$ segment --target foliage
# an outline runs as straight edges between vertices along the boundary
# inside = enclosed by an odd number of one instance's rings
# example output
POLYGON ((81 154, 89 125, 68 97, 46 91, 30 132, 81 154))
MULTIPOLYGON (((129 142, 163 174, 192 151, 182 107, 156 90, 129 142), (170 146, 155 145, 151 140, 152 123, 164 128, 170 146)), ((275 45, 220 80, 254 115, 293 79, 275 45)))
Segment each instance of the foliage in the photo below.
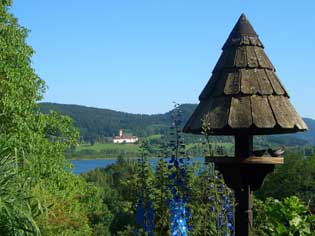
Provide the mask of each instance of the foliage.
POLYGON ((187 236, 191 228, 188 223, 191 217, 190 209, 188 206, 189 197, 190 193, 189 182, 188 182, 191 172, 188 172, 189 168, 188 169, 189 160, 186 156, 186 147, 183 139, 183 135, 181 130, 182 118, 182 111, 177 103, 175 104, 175 108, 172 115, 171 137, 169 145, 170 147, 170 153, 171 159, 168 166, 170 170, 169 180, 167 184, 170 190, 172 196, 168 200, 168 206, 170 209, 170 232, 172 236, 187 236))
POLYGON ((82 145, 82 144, 74 149, 71 153, 68 153, 67 157, 73 159, 107 159, 105 158, 111 159, 119 157, 130 158, 137 158, 140 156, 139 149, 139 145, 137 144, 125 144, 103 143, 97 143, 92 146, 90 145, 82 145))
MULTIPOLYGON (((139 158, 140 154, 138 148, 139 150, 139 144, 124 144, 102 143, 97 143, 92 146, 90 145, 84 145, 82 144, 70 151, 68 149, 66 156, 70 159, 77 159, 75 160, 84 159, 116 159, 117 157, 132 158, 139 158)), ((186 150, 187 156, 192 157, 198 157, 203 156, 204 151, 204 147, 202 143, 194 143, 186 145, 186 150)), ((159 157, 161 154, 160 146, 162 145, 163 136, 158 143, 152 142, 150 139, 148 142, 148 157, 159 157)), ((229 143, 222 143, 220 144, 213 144, 213 149, 216 153, 220 148, 224 148, 225 153, 231 153, 234 149, 233 145, 229 143)))
POLYGON ((90 184, 86 184, 85 180, 82 178, 66 172, 61 176, 62 182, 48 181, 39 182, 34 188, 34 196, 41 199, 41 204, 44 210, 38 217, 37 221, 43 235, 51 236, 58 235, 76 235, 80 236, 91 235, 104 235, 104 233, 108 231, 108 227, 111 220, 112 216, 108 211, 106 206, 102 201, 99 194, 99 189, 90 184))
POLYGON ((148 164, 147 157, 148 142, 145 139, 140 146, 141 157, 138 161, 138 168, 136 172, 138 194, 137 195, 136 216, 136 220, 135 224, 136 226, 134 230, 135 235, 143 235, 154 236, 154 217, 153 194, 153 183, 152 173, 148 164))
POLYGON ((106 137, 112 137, 118 134, 119 129, 127 129, 131 130, 133 134, 143 137, 155 134, 166 134, 169 126, 169 117, 166 118, 162 115, 137 115, 109 110, 107 109, 101 109, 72 105, 63 105, 47 103, 41 104, 41 109, 43 113, 49 113, 50 110, 55 110, 63 114, 73 117, 74 123, 79 129, 83 140, 87 142, 91 142, 91 140, 100 141, 106 137))
POLYGON ((285 156, 285 160, 284 164, 277 167, 274 174, 267 177, 263 186, 256 194, 258 198, 263 199, 270 197, 281 199, 295 195, 302 199, 306 204, 310 204, 313 211, 315 210, 315 184, 314 186, 315 178, 315 156, 304 157, 303 155, 295 153, 289 153, 285 156))
MULTIPOLYGON (((212 224, 206 225, 202 223, 201 230, 204 230, 203 235, 220 235, 224 236, 229 235, 233 235, 234 231, 234 197, 232 191, 225 184, 222 175, 215 169, 215 165, 213 163, 209 163, 205 168, 204 172, 201 174, 203 182, 209 183, 205 187, 201 187, 202 193, 203 198, 207 198, 209 201, 200 203, 210 210, 204 214, 208 213, 208 217, 207 221, 211 221, 216 222, 215 228, 212 224)), ((205 138, 205 156, 224 156, 228 154, 222 146, 218 146, 214 148, 210 141, 210 135, 212 135, 212 131, 210 127, 210 122, 211 118, 209 112, 203 117, 202 124, 202 133, 205 138)))
POLYGON ((167 204, 168 199, 170 199, 172 195, 171 194, 169 187, 167 185, 169 181, 169 176, 170 172, 167 165, 166 161, 161 158, 158 162, 156 169, 156 171, 154 181, 154 195, 155 223, 156 229, 160 229, 155 231, 155 235, 159 236, 170 235, 170 227, 169 223, 170 217, 170 210, 167 204))
MULTIPOLYGON (((139 144, 124 144, 102 143, 97 143, 92 146, 91 145, 81 144, 71 150, 67 150, 66 157, 69 159, 73 159, 77 160, 84 159, 116 159, 117 157, 132 158, 139 158, 140 154, 139 151, 139 144)), ((162 151, 160 147, 165 139, 165 137, 159 136, 159 140, 155 139, 149 139, 151 136, 145 139, 148 140, 148 158, 161 156, 162 151)), ((186 146, 186 156, 191 157, 199 157, 203 156, 204 152, 204 145, 201 143, 191 143, 186 146)), ((220 149, 224 149, 224 153, 231 155, 234 150, 234 147, 232 143, 215 143, 211 145, 215 153, 220 152, 220 149)))
POLYGON ((13 157, 7 154, 6 148, 0 146, 0 231, 1 235, 6 236, 15 235, 19 236, 26 235, 40 235, 40 233, 37 225, 33 218, 32 210, 35 209, 31 206, 30 201, 31 199, 27 196, 23 190, 22 182, 18 173, 18 167, 16 161, 16 157, 13 157))
POLYGON ((0 210, 1 220, 0 235, 9 235, 38 234, 38 229, 33 228, 37 225, 43 235, 81 235, 88 236, 96 233, 99 221, 104 223, 101 219, 97 219, 98 212, 107 211, 100 201, 100 196, 97 189, 89 185, 79 177, 68 173, 66 169, 71 167, 64 157, 65 150, 76 144, 78 133, 72 126, 72 120, 55 112, 44 114, 40 113, 38 104, 45 89, 45 82, 37 76, 31 65, 31 58, 34 50, 25 42, 29 30, 20 26, 16 18, 9 12, 12 2, 7 0, 0 2, 0 102, 0 145, 7 146, 8 161, 14 161, 14 164, 4 164, 3 174, 9 174, 1 180, 3 191, 1 197, 2 202, 0 210))
MULTIPOLYGON (((141 173, 136 161, 120 159, 117 163, 105 168, 100 168, 83 174, 83 177, 88 181, 102 187, 103 202, 108 206, 108 209, 113 217, 109 227, 110 235, 133 235, 136 224, 137 214, 136 209, 139 193, 139 177, 141 173)), ((217 233, 218 214, 223 213, 222 218, 223 220, 220 228, 221 232, 228 226, 227 222, 228 210, 224 200, 223 195, 227 196, 231 193, 217 190, 222 187, 222 179, 213 179, 213 173, 211 167, 207 171, 202 164, 192 164, 187 167, 187 172, 193 173, 187 179, 187 184, 191 190, 188 205, 190 209, 192 217, 189 221, 189 225, 193 226, 190 235, 212 235, 217 233), (212 211, 211 207, 215 207, 216 211, 212 211)), ((167 185, 169 184, 169 176, 174 172, 168 166, 164 159, 160 159, 155 168, 155 174, 153 169, 148 167, 145 181, 150 184, 148 192, 150 193, 149 199, 152 200, 154 208, 154 220, 155 230, 154 234, 160 236, 170 235, 170 211, 167 199, 173 198, 170 189, 167 185)), ((233 207, 232 201, 229 206, 233 207)), ((141 235, 140 227, 138 233, 141 235)))
POLYGON ((102 169, 96 169, 82 175, 87 181, 96 185, 101 188, 101 194, 103 203, 107 206, 110 213, 112 215, 108 229, 111 233, 110 235, 116 235, 119 231, 123 231, 127 225, 133 226, 131 232, 129 233, 133 233, 134 226, 135 220, 135 208, 137 200, 137 187, 138 181, 136 173, 137 167, 136 163, 131 161, 119 158, 116 164, 102 169))
POLYGON ((275 199, 267 198, 265 202, 259 201, 261 200, 256 200, 254 205, 255 225, 255 235, 262 236, 300 236, 315 235, 315 216, 311 215, 308 209, 297 197, 293 196, 291 197, 285 198, 281 201, 275 199))
MULTIPOLYGON (((171 124, 171 116, 174 111, 172 110, 164 114, 150 115, 124 113, 106 109, 94 108, 77 105, 69 105, 50 103, 41 103, 41 111, 46 114, 51 110, 57 111, 64 115, 68 115, 74 119, 74 125, 80 130, 81 140, 90 143, 92 139, 94 143, 108 141, 108 137, 112 137, 117 135, 118 130, 122 128, 130 130, 132 133, 140 137, 147 137, 151 135, 160 135, 167 136, 169 128, 171 124)), ((315 120, 304 118, 305 121, 309 128, 309 131, 301 133, 289 135, 261 136, 254 139, 261 143, 268 145, 273 142, 277 145, 287 145, 291 146, 300 145, 304 145, 307 143, 314 145, 315 141, 315 127, 315 120)), ((179 106, 183 113, 183 125, 186 122, 193 112, 196 107, 196 104, 183 104, 179 106)), ((211 142, 215 143, 226 142, 232 143, 233 141, 232 137, 218 137, 211 137, 211 142)), ((191 143, 198 143, 200 138, 198 135, 185 135, 186 144, 191 143)))
POLYGON ((225 235, 229 233, 228 235, 232 235, 234 230, 233 211, 234 205, 233 196, 230 190, 226 187, 222 178, 214 169, 212 165, 206 165, 208 166, 196 168, 197 175, 193 177, 194 179, 192 183, 193 187, 192 190, 190 203, 192 211, 192 215, 191 224, 193 228, 191 235, 195 236, 200 235, 208 236, 215 235, 225 235))
MULTIPOLYGON (((201 235, 206 236, 223 234, 232 225, 228 224, 234 220, 230 218, 234 203, 225 201, 227 196, 231 199, 231 192, 226 189, 222 188, 222 179, 219 177, 215 178, 212 166, 207 166, 207 170, 202 164, 189 165, 189 171, 195 173, 189 177, 188 184, 191 189, 188 205, 191 211, 191 217, 188 224, 192 226, 192 230, 189 235, 194 236, 201 235), (222 221, 219 225, 219 215, 222 221)), ((82 175, 89 181, 95 183, 103 188, 102 193, 103 201, 108 207, 112 219, 108 227, 110 232, 108 235, 134 235, 135 222, 136 218, 136 208, 138 192, 138 187, 136 178, 137 174, 137 162, 120 159, 118 163, 103 169, 97 169, 82 175)), ((276 200, 270 197, 264 201, 256 200, 254 206, 255 235, 259 236, 304 235, 292 232, 306 230, 309 225, 311 232, 314 232, 314 218, 304 203, 295 197, 291 197, 284 200, 276 200), (282 224, 288 229, 282 234, 278 234, 282 224), (295 220, 301 223, 294 225, 295 220)), ((149 173, 148 178, 153 187, 149 192, 153 192, 152 200, 154 205, 155 225, 155 230, 154 234, 160 236, 170 235, 170 210, 166 202, 172 195, 167 185, 169 176, 172 172, 169 170, 165 161, 161 159, 157 164, 155 174, 153 174, 153 170, 149 168, 149 173)))

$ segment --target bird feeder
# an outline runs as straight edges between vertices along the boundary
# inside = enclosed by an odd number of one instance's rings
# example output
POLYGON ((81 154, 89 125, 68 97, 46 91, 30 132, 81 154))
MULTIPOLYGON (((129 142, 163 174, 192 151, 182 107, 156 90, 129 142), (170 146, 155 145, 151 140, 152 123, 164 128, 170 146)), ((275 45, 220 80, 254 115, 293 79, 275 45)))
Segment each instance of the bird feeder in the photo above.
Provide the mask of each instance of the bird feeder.
POLYGON ((293 133, 307 130, 307 126, 290 103, 288 94, 275 73, 275 69, 265 53, 264 48, 256 33, 244 14, 242 14, 229 36, 222 49, 223 51, 213 71, 212 76, 199 97, 200 102, 183 129, 185 133, 202 134, 204 118, 207 114, 206 124, 210 131, 208 135, 226 135, 235 137, 235 157, 209 157, 208 160, 215 163, 216 168, 222 173, 226 184, 234 190, 236 199, 235 220, 235 236, 252 236, 253 218, 252 208, 253 200, 253 192, 261 187, 264 179, 268 173, 273 172, 275 164, 283 164, 283 156, 255 156, 253 149, 253 135, 267 135, 293 133))

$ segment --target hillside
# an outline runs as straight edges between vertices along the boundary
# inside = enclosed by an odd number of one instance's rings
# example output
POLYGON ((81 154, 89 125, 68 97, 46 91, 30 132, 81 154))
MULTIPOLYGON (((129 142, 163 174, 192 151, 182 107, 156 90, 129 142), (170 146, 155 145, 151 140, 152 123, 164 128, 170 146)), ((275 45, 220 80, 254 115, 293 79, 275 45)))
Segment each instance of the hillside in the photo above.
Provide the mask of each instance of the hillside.
MULTIPOLYGON (((96 108, 77 105, 71 105, 51 103, 41 103, 41 111, 46 114, 50 110, 55 110, 62 114, 67 115, 73 118, 75 126, 79 128, 83 140, 88 141, 100 139, 105 139, 117 135, 118 130, 121 129, 127 130, 137 136, 144 137, 156 134, 167 134, 171 123, 171 118, 172 110, 163 114, 146 115, 140 114, 134 114, 105 109, 96 108)), ((309 131, 302 133, 286 135, 273 136, 261 139, 277 144, 294 145, 305 145, 306 143, 313 144, 315 143, 315 120, 308 118, 303 118, 309 127, 309 131)), ((196 106, 195 104, 184 104, 179 107, 182 111, 184 123, 189 118, 196 106)))

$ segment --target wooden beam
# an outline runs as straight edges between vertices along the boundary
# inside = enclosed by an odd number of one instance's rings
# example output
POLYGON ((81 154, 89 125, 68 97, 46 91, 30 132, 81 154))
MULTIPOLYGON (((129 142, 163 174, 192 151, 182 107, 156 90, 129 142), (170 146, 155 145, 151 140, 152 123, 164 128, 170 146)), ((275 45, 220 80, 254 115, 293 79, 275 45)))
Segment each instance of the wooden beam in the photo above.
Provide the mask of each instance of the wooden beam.
POLYGON ((206 161, 207 163, 212 162, 220 164, 274 164, 283 164, 284 162, 284 158, 282 157, 275 157, 267 156, 259 157, 253 156, 246 158, 227 157, 217 156, 216 157, 212 156, 210 157, 206 157, 206 161))

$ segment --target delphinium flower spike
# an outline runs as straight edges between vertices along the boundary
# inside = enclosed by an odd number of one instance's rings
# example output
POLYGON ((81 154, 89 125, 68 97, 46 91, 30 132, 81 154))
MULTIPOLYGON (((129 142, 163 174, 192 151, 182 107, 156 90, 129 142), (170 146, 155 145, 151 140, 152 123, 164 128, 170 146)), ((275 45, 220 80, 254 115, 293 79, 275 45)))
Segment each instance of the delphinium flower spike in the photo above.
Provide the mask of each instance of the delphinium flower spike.
POLYGON ((186 184, 187 174, 187 166, 189 163, 189 159, 185 157, 185 146, 182 135, 181 128, 181 111, 178 104, 175 104, 175 108, 172 117, 171 138, 170 142, 171 154, 171 158, 169 162, 169 169, 171 170, 171 174, 169 176, 169 186, 172 197, 169 201, 170 215, 170 228, 172 236, 187 236, 188 229, 187 222, 190 217, 190 210, 186 207, 189 197, 189 189, 186 184))
MULTIPOLYGON (((221 175, 215 168, 214 164, 208 164, 208 179, 209 185, 208 190, 209 190, 208 194, 209 205, 210 203, 209 214, 211 215, 211 219, 215 220, 216 226, 214 230, 213 235, 222 236, 230 236, 234 235, 234 217, 233 219, 234 211, 234 204, 232 192, 225 184, 223 179, 221 175)), ((214 154, 210 140, 209 135, 211 135, 210 123, 210 117, 208 113, 204 117, 202 125, 203 133, 205 137, 206 141, 206 148, 208 152, 207 155, 212 157, 214 154)), ((222 156, 225 155, 224 149, 222 146, 218 146, 216 149, 217 154, 222 156)))
POLYGON ((150 194, 151 190, 148 176, 149 176, 148 171, 148 164, 146 156, 147 150, 147 142, 143 141, 140 146, 141 157, 138 161, 138 165, 139 173, 138 172, 139 184, 138 199, 136 207, 136 227, 134 230, 134 235, 149 236, 154 236, 154 209, 152 200, 150 198, 150 194))

